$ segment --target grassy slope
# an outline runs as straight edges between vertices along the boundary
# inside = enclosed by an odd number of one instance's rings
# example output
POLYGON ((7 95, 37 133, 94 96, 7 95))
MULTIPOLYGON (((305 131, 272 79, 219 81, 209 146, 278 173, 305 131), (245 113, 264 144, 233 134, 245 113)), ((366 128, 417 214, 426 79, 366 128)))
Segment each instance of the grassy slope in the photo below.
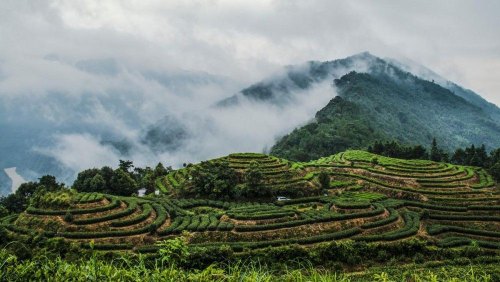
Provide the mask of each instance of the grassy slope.
POLYGON ((58 259, 41 259, 18 262, 15 257, 2 255, 0 259, 0 279, 7 281, 30 281, 34 280, 47 281, 250 281, 330 281, 334 282, 377 281, 455 281, 485 282, 496 281, 500 278, 500 270, 497 264, 493 263, 464 265, 445 265, 441 264, 413 265, 394 267, 375 268, 356 273, 348 274, 337 273, 305 266, 301 269, 292 269, 277 271, 270 270, 257 264, 237 264, 222 268, 213 265, 201 271, 186 270, 172 266, 165 267, 160 264, 153 267, 147 267, 143 260, 134 262, 124 259, 111 263, 92 258, 83 262, 73 263, 58 259))

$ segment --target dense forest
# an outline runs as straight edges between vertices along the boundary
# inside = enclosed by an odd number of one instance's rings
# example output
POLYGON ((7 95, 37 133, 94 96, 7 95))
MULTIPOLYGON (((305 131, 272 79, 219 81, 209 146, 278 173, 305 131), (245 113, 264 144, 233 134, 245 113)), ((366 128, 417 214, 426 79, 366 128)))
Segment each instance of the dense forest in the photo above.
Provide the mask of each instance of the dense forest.
POLYGON ((367 54, 370 59, 369 70, 365 73, 352 72, 333 80, 337 94, 326 106, 317 112, 313 121, 280 138, 271 150, 271 154, 296 161, 306 161, 337 153, 349 149, 363 149, 380 140, 394 141, 414 146, 421 144, 430 144, 433 138, 443 140, 442 149, 446 152, 473 144, 485 144, 486 148, 492 149, 500 146, 500 128, 497 114, 500 110, 494 110, 464 95, 462 90, 457 87, 446 88, 434 82, 417 77, 385 61, 367 54))

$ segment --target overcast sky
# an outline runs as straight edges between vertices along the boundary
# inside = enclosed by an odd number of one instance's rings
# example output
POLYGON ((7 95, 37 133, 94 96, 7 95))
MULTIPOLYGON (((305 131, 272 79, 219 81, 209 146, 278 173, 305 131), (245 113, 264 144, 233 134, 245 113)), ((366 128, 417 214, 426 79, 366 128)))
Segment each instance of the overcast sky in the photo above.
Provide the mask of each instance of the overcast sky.
POLYGON ((26 175, 46 174, 48 167, 34 168, 40 154, 54 159, 71 174, 86 168, 117 164, 119 159, 133 159, 136 166, 155 165, 158 161, 177 166, 240 151, 264 152, 274 144, 277 138, 306 123, 336 94, 330 83, 323 83, 305 94, 298 95, 293 104, 283 107, 242 103, 237 108, 222 109, 210 107, 215 103, 262 79, 277 77, 286 65, 299 65, 310 60, 333 60, 368 51, 377 56, 408 60, 428 67, 444 77, 478 93, 490 101, 500 105, 500 1, 456 0, 385 1, 283 0, 217 0, 205 1, 155 0, 0 0, 0 127, 4 137, 0 142, 3 147, 1 164, 6 167, 17 166, 26 175), (152 123, 162 125, 168 130, 180 127, 186 130, 188 136, 178 149, 157 153, 144 145, 144 134, 152 123), (118 151, 109 142, 124 140, 133 147, 128 154, 118 151), (22 165, 17 157, 21 152, 28 152, 22 165), (162 119, 166 116, 175 122, 167 123, 162 119), (22 134, 13 134, 18 128, 22 134))
POLYGON ((332 60, 367 50, 378 56, 403 57, 421 63, 447 78, 474 90, 496 104, 500 104, 500 31, 500 1, 457 0, 441 1, 336 1, 292 0, 274 1, 260 0, 244 1, 232 0, 192 1, 61 0, 57 1, 37 0, 1 0, 0 5, 0 79, 10 77, 9 84, 1 86, 2 93, 32 93, 54 88, 77 93, 89 87, 88 82, 69 70, 57 67, 53 61, 46 61, 48 55, 65 62, 76 62, 80 60, 113 58, 130 69, 167 71, 180 69, 220 75, 245 83, 256 81, 275 71, 281 66, 311 60, 332 60))

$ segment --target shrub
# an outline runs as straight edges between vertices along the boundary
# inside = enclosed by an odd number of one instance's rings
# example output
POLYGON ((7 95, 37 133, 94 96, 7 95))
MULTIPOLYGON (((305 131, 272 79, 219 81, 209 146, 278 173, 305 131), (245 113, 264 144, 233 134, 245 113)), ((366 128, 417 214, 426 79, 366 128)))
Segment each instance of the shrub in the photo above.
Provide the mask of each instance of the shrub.
POLYGON ((111 226, 116 227, 122 227, 137 224, 147 219, 151 214, 153 209, 152 209, 151 205, 146 203, 142 205, 142 213, 137 216, 129 219, 125 219, 117 220, 111 222, 111 226))
POLYGON ((420 225, 420 220, 419 222, 420 215, 416 213, 412 212, 406 212, 402 215, 405 222, 405 226, 401 229, 396 230, 381 234, 368 236, 363 236, 355 238, 355 240, 366 241, 392 241, 408 237, 417 233, 420 225))
POLYGON ((135 201, 131 201, 126 209, 112 213, 99 217, 91 217, 83 219, 79 219, 73 220, 73 224, 79 225, 92 224, 103 222, 120 218, 127 216, 135 212, 135 211, 137 207, 137 203, 135 201))
POLYGON ((84 214, 101 212, 110 210, 116 208, 120 205, 120 201, 114 198, 112 198, 111 203, 107 205, 93 208, 86 209, 82 209, 60 210, 48 210, 35 208, 31 206, 26 209, 26 212, 30 214, 39 215, 60 215, 64 216, 68 211, 74 215, 79 214, 84 214))
POLYGON ((73 222, 73 214, 71 212, 67 212, 64 217, 64 220, 69 223, 73 222))

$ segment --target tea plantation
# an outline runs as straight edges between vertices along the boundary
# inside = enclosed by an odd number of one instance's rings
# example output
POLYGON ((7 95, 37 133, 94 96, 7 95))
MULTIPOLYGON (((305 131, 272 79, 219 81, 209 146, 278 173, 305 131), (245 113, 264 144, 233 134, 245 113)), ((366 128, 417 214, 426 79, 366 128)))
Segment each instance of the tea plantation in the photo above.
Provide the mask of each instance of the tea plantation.
POLYGON ((341 240, 389 245, 399 243, 415 238, 439 249, 474 246, 496 255, 500 249, 500 192, 490 175, 482 169, 418 160, 401 160, 374 155, 363 151, 349 151, 306 163, 292 162, 262 154, 233 154, 210 162, 228 162, 230 167, 242 173, 256 163, 262 173, 261 189, 273 188, 273 197, 241 201, 190 197, 186 198, 179 197, 179 191, 189 189, 191 173, 198 165, 192 165, 165 175, 156 181, 160 194, 143 197, 124 197, 95 193, 62 192, 60 197, 71 197, 71 206, 58 209, 57 197, 41 206, 30 206, 24 213, 1 218, 1 223, 11 235, 57 237, 79 244, 83 248, 113 252, 118 251, 154 254, 158 249, 157 241, 182 236, 188 238, 190 247, 229 248, 235 253, 289 245, 301 245, 308 249, 324 242, 337 242, 341 240), (295 195, 305 195, 280 201, 274 200, 278 193, 296 189, 295 195), (326 173, 330 183, 326 187, 317 179, 326 173))

